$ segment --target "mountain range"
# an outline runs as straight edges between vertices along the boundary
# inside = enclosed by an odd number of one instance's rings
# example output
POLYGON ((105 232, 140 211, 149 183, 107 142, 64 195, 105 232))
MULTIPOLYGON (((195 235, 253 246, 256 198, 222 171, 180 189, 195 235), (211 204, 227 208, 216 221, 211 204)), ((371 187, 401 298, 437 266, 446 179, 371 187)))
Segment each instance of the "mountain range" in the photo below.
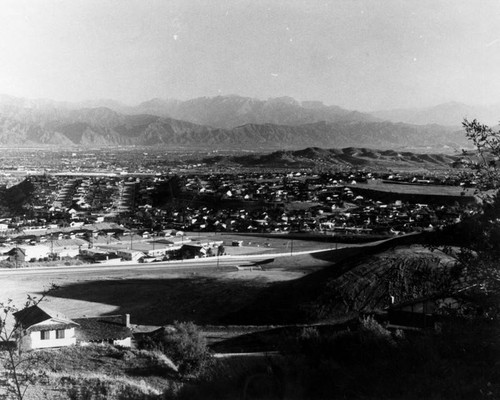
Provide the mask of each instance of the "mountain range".
MULTIPOLYGON (((110 100, 102 100, 80 103, 59 102, 50 100, 32 100, 3 95, 0 99, 0 145, 7 146, 151 146, 179 147, 189 149, 236 149, 260 151, 282 149, 297 149, 311 146, 328 148, 357 147, 389 149, 431 150, 450 151, 467 146, 465 136, 457 124, 424 124, 397 122, 397 112, 383 116, 382 112, 370 114, 347 110, 337 106, 327 106, 320 102, 300 102, 288 97, 261 100, 233 95, 229 96, 204 97, 186 101, 154 99, 132 107, 110 100)), ((406 116, 410 119, 411 110, 406 110, 406 116)), ((429 111, 428 116, 438 115, 439 111, 433 113, 429 111)))
POLYGON ((492 125, 498 124, 500 120, 500 105, 480 106, 472 106, 457 102, 448 102, 431 107, 406 109, 399 109, 379 111, 371 113, 372 116, 380 119, 389 121, 420 125, 427 124, 436 124, 448 126, 460 126, 465 117, 470 120, 476 119, 485 124, 492 125))

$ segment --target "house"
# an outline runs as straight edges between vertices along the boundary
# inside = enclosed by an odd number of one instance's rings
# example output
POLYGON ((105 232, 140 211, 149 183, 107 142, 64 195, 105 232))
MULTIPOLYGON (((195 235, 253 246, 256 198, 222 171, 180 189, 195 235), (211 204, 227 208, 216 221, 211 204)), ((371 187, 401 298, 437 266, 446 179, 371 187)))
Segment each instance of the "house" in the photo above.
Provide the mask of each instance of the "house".
POLYGON ((120 257, 124 260, 128 261, 132 261, 139 262, 143 257, 144 259, 145 255, 143 252, 134 250, 126 249, 121 249, 116 252, 118 257, 120 257))
POLYGON ((391 329, 413 330, 417 331, 428 328, 438 329, 440 324, 447 315, 451 313, 468 314, 480 312, 478 307, 471 301, 458 294, 453 295, 441 295, 429 296, 416 299, 395 304, 387 308, 386 313, 386 328, 391 329))
POLYGON ((186 258, 203 258, 207 256, 207 250, 204 246, 200 245, 192 244, 185 244, 180 248, 181 257, 186 258))
POLYGON ((13 248, 4 255, 8 255, 8 260, 16 263, 21 262, 21 263, 26 261, 26 251, 22 248, 18 247, 14 247, 16 248, 13 248))
POLYGON ((76 343, 75 329, 79 324, 60 313, 49 309, 40 305, 35 305, 22 309, 14 314, 17 330, 17 334, 20 341, 20 348, 27 350, 70 346, 76 343))
POLYGON ((81 345, 87 345, 92 343, 105 344, 103 343, 124 347, 132 347, 132 336, 133 336, 130 324, 130 317, 129 313, 124 315, 117 315, 94 317, 79 318, 74 320, 79 326, 76 334, 77 336, 77 343, 81 345))
POLYGON ((131 326, 133 336, 133 340, 138 343, 157 340, 163 337, 167 333, 172 333, 175 329, 172 327, 166 326, 140 325, 136 324, 131 326))

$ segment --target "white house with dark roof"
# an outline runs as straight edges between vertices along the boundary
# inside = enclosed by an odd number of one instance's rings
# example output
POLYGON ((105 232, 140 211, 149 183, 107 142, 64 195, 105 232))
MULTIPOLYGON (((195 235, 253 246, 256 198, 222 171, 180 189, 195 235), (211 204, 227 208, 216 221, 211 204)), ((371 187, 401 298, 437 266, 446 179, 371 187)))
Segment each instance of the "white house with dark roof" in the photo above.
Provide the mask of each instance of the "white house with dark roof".
POLYGON ((20 335, 20 347, 26 350, 70 346, 76 344, 75 328, 79 325, 78 324, 59 312, 54 311, 40 305, 34 305, 14 313, 18 335, 20 335))

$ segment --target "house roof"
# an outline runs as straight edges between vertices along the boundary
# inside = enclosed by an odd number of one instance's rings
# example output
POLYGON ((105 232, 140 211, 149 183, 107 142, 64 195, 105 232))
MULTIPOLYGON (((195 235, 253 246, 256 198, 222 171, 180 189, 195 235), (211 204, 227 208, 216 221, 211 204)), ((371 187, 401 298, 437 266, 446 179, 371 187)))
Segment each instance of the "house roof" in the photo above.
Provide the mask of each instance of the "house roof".
POLYGON ((114 315, 110 316, 92 317, 74 319, 80 326, 76 333, 77 340, 84 341, 122 340, 132 336, 132 332, 130 328, 126 327, 123 322, 123 317, 120 315, 114 315))
POLYGON ((52 329, 64 328, 72 326, 77 326, 78 324, 61 313, 40 305, 35 305, 23 309, 13 314, 16 320, 24 329, 35 330, 41 330, 49 327, 52 329), (45 322, 51 321, 50 325, 41 323, 45 322))
POLYGON ((473 300, 469 299, 464 291, 457 291, 453 292, 445 292, 427 296, 425 296, 410 300, 397 303, 386 308, 387 311, 402 311, 402 309, 409 307, 414 307, 414 312, 421 313, 425 311, 430 314, 435 312, 440 306, 450 306, 454 304, 473 304, 473 300))
POLYGON ((5 254, 11 255, 15 255, 21 253, 24 255, 26 255, 26 253, 24 249, 20 247, 14 247, 6 253, 5 254))

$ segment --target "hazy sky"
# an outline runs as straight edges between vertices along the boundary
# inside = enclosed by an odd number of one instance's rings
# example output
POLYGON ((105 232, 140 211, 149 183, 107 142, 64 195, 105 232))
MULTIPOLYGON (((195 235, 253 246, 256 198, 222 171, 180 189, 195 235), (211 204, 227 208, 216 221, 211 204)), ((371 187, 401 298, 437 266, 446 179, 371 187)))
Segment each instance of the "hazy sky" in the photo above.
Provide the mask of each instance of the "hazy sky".
POLYGON ((234 94, 262 98, 288 95, 301 100, 318 100, 352 109, 367 110, 431 105, 448 101, 459 101, 471 104, 500 103, 500 1, 474 0, 406 0, 288 0, 284 1, 234 0, 136 0, 2 0, 0 7, 0 92, 18 96, 74 101, 88 99, 111 98, 132 104, 155 97, 184 99, 221 94, 234 94))

